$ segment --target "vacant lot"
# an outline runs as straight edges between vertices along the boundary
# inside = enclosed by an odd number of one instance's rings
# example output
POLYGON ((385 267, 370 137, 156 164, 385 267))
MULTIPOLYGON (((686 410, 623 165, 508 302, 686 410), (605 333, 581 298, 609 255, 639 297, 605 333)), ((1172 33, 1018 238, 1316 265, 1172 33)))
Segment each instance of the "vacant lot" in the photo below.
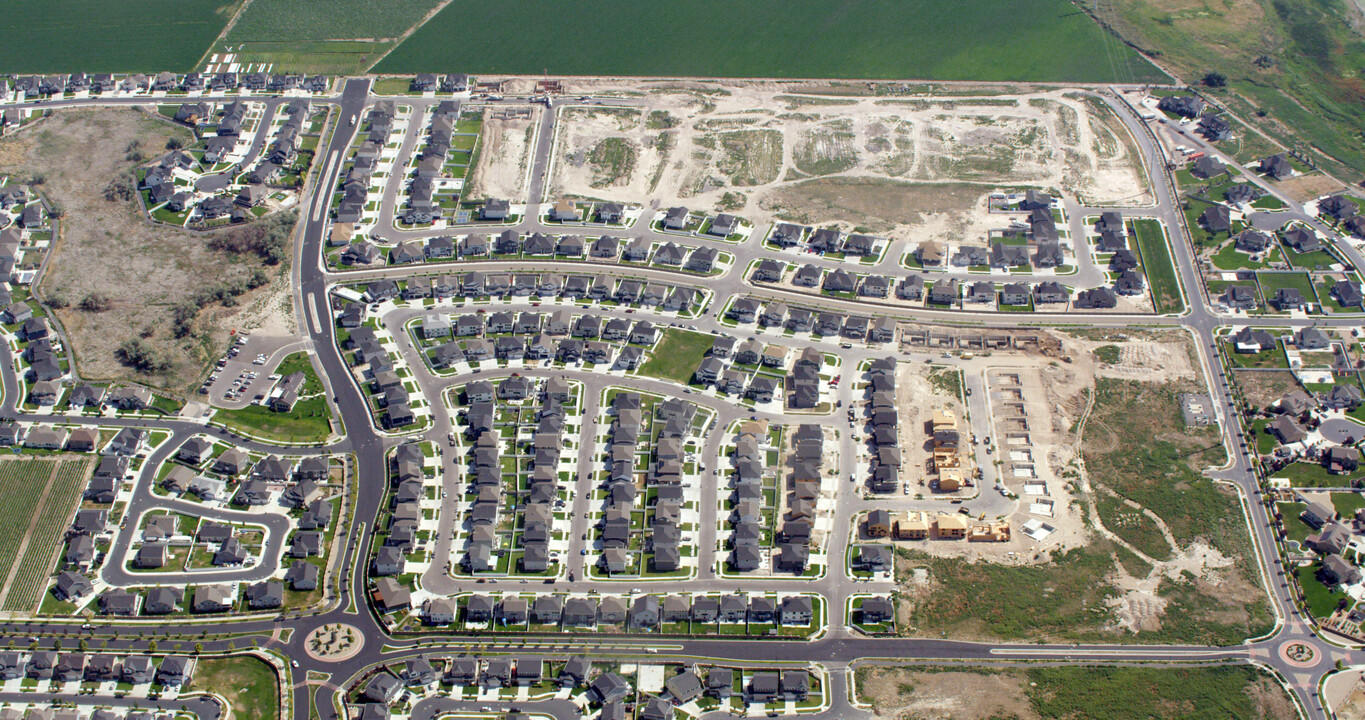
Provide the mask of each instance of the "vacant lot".
MULTIPOLYGON (((1198 470, 1221 462, 1225 453, 1214 428, 1184 428, 1178 402, 1179 393, 1200 389, 1185 355, 1186 344, 1164 336, 1175 356, 1156 362, 1154 337, 1134 337, 1119 348, 1118 363, 1101 366, 1089 388, 1095 402, 1085 423, 1061 420, 1073 428, 1049 459, 1060 478, 1075 490, 1088 537, 1082 546, 1043 544, 1021 565, 939 556, 941 543, 901 550, 902 605, 897 630, 914 637, 943 634, 964 639, 1005 639, 1018 641, 1234 644, 1268 629, 1272 621, 1256 567, 1237 496, 1204 477, 1198 470), (1084 464, 1071 460, 1073 450, 1080 450, 1084 464)), ((1092 339, 1089 352, 1069 354, 1084 359, 1113 339, 1092 339)))
POLYGON ((1127 588, 1128 594, 1113 604, 1129 626, 1195 640, 1199 638, 1227 642, 1257 634, 1270 620, 1240 506, 1233 492, 1206 479, 1198 470, 1222 462, 1226 454, 1215 428, 1185 428, 1177 394, 1201 390, 1202 386, 1191 382, 1158 383, 1098 378, 1095 391, 1095 406, 1085 428, 1083 451, 1087 476, 1102 501, 1097 504, 1098 516, 1108 530, 1162 565, 1127 588))
POLYGON ((879 717, 975 719, 980 718, 1104 718, 1108 720, 1145 720, 1156 717, 1206 720, 1256 717, 1277 720, 1291 720, 1298 716, 1292 701, 1271 676, 1251 666, 1227 667, 1149 668, 1120 667, 1110 668, 1065 667, 1003 670, 901 667, 861 667, 855 672, 859 700, 872 704, 879 717))
POLYGON ((662 339, 649 358, 639 369, 638 374, 672 380, 684 384, 688 383, 697 367, 714 342, 714 336, 706 334, 670 328, 665 331, 662 339))
POLYGON ((92 463, 86 458, 76 457, 69 459, 10 459, 0 462, 0 495, 6 499, 5 521, 0 524, 0 586, 4 588, 0 610, 26 612, 36 608, 47 580, 54 568, 56 553, 78 502, 92 463))
POLYGON ((213 302, 200 312, 187 333, 176 336, 175 307, 207 292, 243 290, 259 272, 278 277, 284 266, 264 267, 255 253, 211 250, 214 236, 149 224, 136 200, 106 200, 104 190, 113 178, 136 165, 130 147, 150 161, 163 151, 169 137, 191 142, 189 132, 136 109, 66 110, 0 141, 0 171, 45 179, 39 189, 65 212, 40 290, 58 308, 56 313, 66 331, 80 375, 87 379, 130 379, 180 391, 197 384, 207 362, 225 347, 228 327, 243 329, 293 315, 284 282, 272 282, 263 290, 254 290, 213 302), (135 368, 120 361, 119 349, 133 340, 146 350, 135 368), (109 301, 102 313, 80 310, 81 300, 94 293, 103 294, 109 301))
POLYGON ((845 231, 860 227, 881 234, 958 242, 983 236, 1005 223, 1001 215, 987 212, 985 197, 997 188, 1046 187, 1096 203, 1142 204, 1149 195, 1130 136, 1110 109, 1087 95, 1057 90, 985 97, 882 97, 858 85, 821 86, 754 82, 632 82, 608 79, 574 79, 566 91, 575 94, 644 93, 631 108, 596 107, 563 109, 555 137, 556 160, 550 180, 550 196, 599 198, 650 206, 732 211, 742 207, 746 218, 760 227, 773 220, 791 220, 816 225, 839 224, 845 231), (852 92, 839 95, 787 95, 785 89, 808 92, 852 92))
POLYGON ((279 681, 274 669, 267 663, 253 656, 230 657, 198 659, 195 672, 184 690, 215 693, 225 698, 233 709, 247 709, 247 716, 257 718, 275 718, 279 711, 279 681))
POLYGON ((46 0, 39 2, 11 2, 5 4, 5 38, 0 44, 0 72, 10 73, 191 71, 223 27, 237 3, 228 0, 46 0))
POLYGON ((459 0, 452 2, 376 67, 380 73, 408 73, 456 68, 475 73, 597 75, 740 77, 920 78, 968 80, 1140 81, 1160 79, 1164 75, 1062 0, 1028 0, 1004 5, 976 0, 966 3, 884 0, 838 5, 817 0, 732 2, 709 0, 681 3, 592 0, 575 4, 571 13, 552 0, 534 0, 518 3, 487 3, 459 0))

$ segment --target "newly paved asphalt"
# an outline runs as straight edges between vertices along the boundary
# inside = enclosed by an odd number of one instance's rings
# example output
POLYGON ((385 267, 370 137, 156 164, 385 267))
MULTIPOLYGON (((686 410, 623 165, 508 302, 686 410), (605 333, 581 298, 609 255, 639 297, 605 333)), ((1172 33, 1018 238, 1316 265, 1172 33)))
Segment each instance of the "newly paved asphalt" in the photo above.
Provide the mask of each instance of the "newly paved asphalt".
MULTIPOLYGON (((351 79, 332 101, 338 107, 335 134, 316 159, 314 184, 300 206, 300 241, 293 269, 297 310, 312 356, 347 433, 326 448, 281 448, 180 419, 99 419, 102 425, 168 428, 175 436, 146 463, 150 469, 193 433, 202 432, 260 451, 354 452, 360 486, 340 558, 341 592, 324 610, 279 616, 199 620, 179 617, 154 623, 108 622, 87 631, 57 620, 0 623, 0 642, 77 636, 107 640, 112 650, 146 651, 141 631, 155 627, 164 651, 170 635, 190 643, 201 637, 207 652, 265 646, 298 663, 291 669, 295 718, 309 718, 305 673, 312 670, 331 675, 316 695, 321 717, 330 718, 336 691, 374 665, 420 654, 527 652, 556 657, 580 653, 621 658, 644 657, 646 647, 658 650, 649 660, 700 659, 750 666, 815 661, 830 669, 828 719, 867 716, 847 703, 848 668, 879 660, 923 660, 985 664, 1025 660, 1067 663, 1176 662, 1256 662, 1277 671, 1310 717, 1326 717, 1316 694, 1318 680, 1337 663, 1365 664, 1365 654, 1321 640, 1310 621, 1298 613, 1279 561, 1269 519, 1249 457, 1239 440, 1228 440, 1232 462, 1211 474, 1235 487, 1245 500, 1257 553, 1279 619, 1272 635, 1230 647, 976 643, 929 638, 866 638, 842 628, 843 597, 864 589, 843 577, 843 542, 832 542, 828 574, 817 581, 764 580, 762 589, 821 592, 830 602, 832 628, 815 641, 656 638, 571 632, 517 637, 390 637, 365 604, 367 553, 386 482, 385 451, 398 440, 376 428, 365 398, 336 349, 326 293, 333 284, 367 278, 451 272, 455 265, 328 273, 321 264, 330 192, 365 106, 372 101, 367 79, 351 79), (315 628, 338 621, 359 627, 367 642, 356 656, 340 662, 314 661, 303 649, 304 638, 315 628), (1302 668, 1282 659, 1279 650, 1286 642, 1299 642, 1316 650, 1312 666, 1302 668)), ((461 265, 644 277, 705 288, 715 293, 706 315, 682 322, 708 332, 743 335, 756 330, 723 326, 714 315, 730 296, 747 295, 847 313, 875 314, 933 323, 994 327, 1018 326, 1019 315, 903 308, 893 302, 847 301, 750 283, 741 273, 752 258, 763 256, 755 239, 742 245, 656 234, 640 227, 611 234, 675 239, 686 245, 711 245, 736 255, 736 266, 721 276, 702 278, 679 272, 591 263, 524 260, 461 265)), ((1212 356, 1214 330, 1230 320, 1207 305, 1190 244, 1179 240, 1172 245, 1190 308, 1179 317, 1042 311, 1027 318, 1030 324, 1117 326, 1135 323, 1186 328, 1197 336, 1200 358, 1230 438, 1241 438, 1240 419, 1225 411, 1232 399, 1221 365, 1212 356)), ((1100 93, 1132 130, 1154 182, 1157 206, 1124 214, 1160 218, 1175 237, 1186 236, 1164 158, 1151 129, 1114 96, 1100 93)), ((528 369, 523 374, 570 373, 585 384, 584 436, 595 435, 596 396, 609 384, 676 396, 680 387, 648 378, 528 369)), ((564 226, 542 227, 535 218, 550 165, 555 112, 543 115, 529 173, 530 208, 518 231, 573 232, 564 226)), ((841 427, 842 409, 829 418, 747 410, 707 395, 684 396, 715 411, 722 430, 730 421, 754 414, 780 422, 814 422, 841 427)), ((666 589, 730 589, 736 582, 715 577, 715 524, 705 523, 696 541, 704 560, 697 577, 666 589)), ((843 379, 834 392, 846 408, 853 400, 853 369, 860 360, 889 353, 877 348, 836 349, 843 359, 843 379)), ((409 363, 432 406, 440 406, 439 390, 470 378, 432 376, 419 361, 409 363)), ((271 528, 275 541, 258 569, 223 571, 221 578, 243 579, 269 572, 286 528, 271 528)), ((439 564, 422 579, 426 587, 443 593, 472 589, 466 582, 444 574, 439 564)), ((129 508, 130 516, 174 504, 152 495, 144 477, 129 508)), ((840 492, 834 527, 843 527, 869 504, 840 492)), ((1258 326, 1357 325, 1358 320, 1330 319, 1257 319, 1258 326)), ((413 717, 427 718, 471 705, 442 699, 420 702, 413 717)), ((702 497, 711 497, 724 482, 722 462, 710 462, 701 480, 702 497)), ((16 411, 17 385, 12 371, 4 371, 5 416, 41 420, 16 411)), ((850 270, 899 274, 897 247, 875 266, 853 266, 850 270)), ((534 704, 534 709, 559 718, 577 717, 577 709, 562 701, 534 704)), ((55 101, 49 106, 147 104, 146 99, 55 101)), ((851 467, 856 450, 844 424, 840 446, 841 470, 851 467)), ((400 232, 385 224, 376 234, 393 239, 428 236, 451 231, 400 232)), ((434 408, 440 416, 427 435, 441 445, 449 426, 442 407, 434 408)), ((1278 217, 1311 220, 1297 204, 1267 188, 1290 206, 1278 217)), ((703 458, 714 457, 723 437, 715 429, 705 441, 703 458)), ((114 566, 103 571, 106 581, 129 582, 128 574, 114 566)), ((970 505, 985 512, 1000 502, 987 493, 970 505)), ((383 201, 385 223, 398 202, 392 186, 383 201)), ((403 148, 410 153, 419 129, 414 121, 404 138, 403 148)), ((576 577, 583 577, 577 542, 569 554, 576 577)), ((1067 205, 1073 221, 1099 209, 1067 205)), ((559 580, 555 589, 588 589, 586 582, 559 580)), ((832 268, 836 262, 802 254, 798 260, 832 268)), ((572 508, 577 519, 588 507, 581 491, 572 508)), ((448 533, 441 533, 436 557, 449 553, 448 533)), ((407 97, 402 102, 423 110, 432 101, 407 97)), ((1082 259, 1079 280, 1099 271, 1082 259)), ((1347 246, 1348 259, 1360 266, 1360 254, 1347 246)), ((120 536, 115 553, 128 548, 129 538, 120 536)), ((500 582, 479 585, 484 592, 499 589, 500 582)), ((413 353, 400 332, 400 351, 413 353)), ((6 350, 0 350, 6 368, 13 367, 6 350)), ((385 320, 401 327, 401 314, 385 320)), ((196 581, 219 576, 194 574, 196 581)))

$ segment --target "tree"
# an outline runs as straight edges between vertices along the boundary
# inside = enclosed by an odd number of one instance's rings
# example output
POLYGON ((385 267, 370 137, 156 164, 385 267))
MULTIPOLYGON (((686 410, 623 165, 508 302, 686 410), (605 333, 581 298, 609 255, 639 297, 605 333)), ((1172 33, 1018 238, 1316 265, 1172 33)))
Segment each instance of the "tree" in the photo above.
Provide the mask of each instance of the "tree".
POLYGON ((166 141, 166 149, 172 151, 179 150, 184 147, 184 142, 180 137, 173 136, 166 141))
POLYGON ((148 642, 148 651, 151 653, 156 653, 158 645, 157 640, 153 639, 148 642))
POLYGON ((197 655, 201 654, 203 651, 203 642, 196 642, 194 646, 194 654, 197 655))
POLYGON ((1225 87, 1227 83, 1227 79, 1225 75, 1221 73, 1214 71, 1208 73, 1203 77, 1202 82, 1205 86, 1212 88, 1221 88, 1225 87))

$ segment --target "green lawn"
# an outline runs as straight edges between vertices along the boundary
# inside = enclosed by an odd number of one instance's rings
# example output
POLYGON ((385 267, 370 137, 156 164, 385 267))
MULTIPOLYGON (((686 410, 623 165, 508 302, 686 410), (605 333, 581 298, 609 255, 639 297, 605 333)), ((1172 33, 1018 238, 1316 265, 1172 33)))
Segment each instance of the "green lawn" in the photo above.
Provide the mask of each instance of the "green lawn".
POLYGON ((1333 254, 1325 250, 1318 250, 1302 253, 1287 251, 1284 256, 1293 267, 1311 270, 1327 270, 1331 266, 1341 263, 1333 254))
POLYGON ((729 2, 709 0, 681 3, 586 0, 566 12, 562 3, 540 0, 517 3, 481 3, 459 0, 451 3, 373 69, 382 75, 453 69, 475 73, 518 74, 749 77, 812 77, 1125 82, 1159 81, 1165 76, 1083 14, 1062 0, 1029 0, 1004 4, 975 0, 963 3, 936 3, 925 0, 877 0, 841 5, 816 0, 729 2))
POLYGON ((233 4, 214 0, 46 0, 42 2, 7 2, 4 6, 5 39, 0 44, 0 72, 12 73, 99 72, 184 72, 192 70, 226 23, 233 4))
POLYGON ((228 427, 239 431, 270 440, 292 443, 305 442, 322 442, 330 433, 330 411, 323 396, 299 400, 293 411, 288 413, 275 412, 261 405, 250 405, 238 410, 218 410, 214 417, 228 427))
POLYGON ((1281 514, 1286 539, 1302 544, 1309 535, 1313 534, 1317 531, 1300 517, 1306 508, 1306 503, 1295 503, 1281 502, 1276 504, 1276 511, 1281 514))
POLYGON ((1305 488, 1318 487, 1348 487, 1351 479, 1357 475, 1352 474, 1342 475, 1331 475, 1322 465, 1304 462, 1295 462, 1276 472, 1271 476, 1287 478, 1292 486, 1305 488))
POLYGON ((1134 220, 1133 224, 1138 247, 1151 291, 1156 312, 1160 314, 1181 312, 1184 308, 1184 303, 1176 276, 1175 268, 1165 239, 1165 235, 1160 223, 1154 220, 1134 220))
POLYGON ((713 335, 671 328, 666 328, 662 338, 647 360, 638 371, 641 375, 672 380, 685 384, 689 382, 702 359, 710 349, 715 339, 713 335))
POLYGON ((1214 266, 1221 270, 1258 269, 1266 267, 1269 263, 1281 260, 1279 248, 1272 250, 1265 261, 1252 261, 1249 254, 1236 249, 1235 242, 1229 241, 1218 252, 1213 255, 1212 260, 1214 266))
POLYGON ((1313 617, 1321 619, 1329 616, 1338 608, 1339 600, 1345 598, 1350 599, 1338 589, 1332 589, 1323 584, 1317 577, 1317 571, 1320 566, 1315 564, 1307 567, 1300 567, 1295 569, 1295 575, 1303 592, 1310 613, 1313 617))
POLYGON ((1305 273, 1281 272, 1257 272, 1257 278, 1261 286, 1263 295, 1269 300, 1274 297, 1276 290, 1280 288, 1297 288, 1306 302, 1316 302, 1316 296, 1312 281, 1309 275, 1305 273))

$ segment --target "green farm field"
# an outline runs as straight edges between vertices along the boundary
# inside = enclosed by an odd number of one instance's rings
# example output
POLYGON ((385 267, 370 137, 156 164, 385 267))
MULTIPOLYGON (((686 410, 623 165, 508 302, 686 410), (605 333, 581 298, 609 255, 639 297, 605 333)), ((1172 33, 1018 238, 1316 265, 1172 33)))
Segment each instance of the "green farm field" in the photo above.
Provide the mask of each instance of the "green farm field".
POLYGON ((985 2, 934 3, 923 0, 875 0, 842 4, 811 0, 728 2, 717 0, 642 5, 620 0, 589 0, 574 5, 571 12, 552 0, 530 0, 518 3, 480 3, 458 0, 445 7, 373 69, 380 74, 403 74, 454 69, 474 73, 660 76, 862 78, 907 78, 972 80, 1139 82, 1163 81, 1166 76, 1065 0, 1024 0, 1014 3, 985 2))
POLYGON ((5 2, 5 24, 10 30, 0 44, 0 72, 10 73, 191 71, 226 24, 235 4, 226 0, 47 0, 40 2, 5 2))
POLYGON ((54 556, 77 505, 92 463, 84 458, 67 459, 8 459, 0 463, 0 495, 6 498, 5 522, 0 522, 0 575, 6 588, 0 610, 9 611, 31 611, 36 608, 47 580, 54 568, 54 556))
POLYGON ((225 38, 227 43, 313 41, 366 38, 396 38, 408 30, 439 4, 438 0, 328 0, 322 3, 315 0, 254 0, 243 12, 225 38))

